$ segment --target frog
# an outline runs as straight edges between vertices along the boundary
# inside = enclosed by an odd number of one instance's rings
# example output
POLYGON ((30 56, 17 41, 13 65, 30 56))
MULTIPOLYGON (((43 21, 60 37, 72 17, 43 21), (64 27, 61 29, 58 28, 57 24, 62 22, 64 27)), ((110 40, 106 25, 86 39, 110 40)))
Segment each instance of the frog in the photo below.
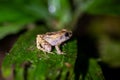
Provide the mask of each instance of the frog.
POLYGON ((60 46, 63 42, 64 43, 71 38, 72 34, 72 31, 66 29, 62 29, 62 30, 54 32, 48 32, 44 34, 38 34, 36 38, 36 45, 38 49, 44 51, 42 52, 52 53, 52 49, 54 46, 57 52, 57 54, 63 54, 65 53, 61 51, 60 46))

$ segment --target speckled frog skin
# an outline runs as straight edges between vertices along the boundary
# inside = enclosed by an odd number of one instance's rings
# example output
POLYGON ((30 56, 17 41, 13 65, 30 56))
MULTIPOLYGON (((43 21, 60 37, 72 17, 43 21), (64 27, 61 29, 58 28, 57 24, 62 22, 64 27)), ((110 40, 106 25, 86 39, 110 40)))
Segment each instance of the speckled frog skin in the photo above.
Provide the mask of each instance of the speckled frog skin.
POLYGON ((59 46, 64 42, 71 38, 72 34, 72 32, 65 29, 60 30, 62 31, 52 32, 48 32, 44 34, 39 34, 37 35, 36 40, 37 48, 43 51, 44 52, 52 53, 51 52, 52 50, 52 46, 55 46, 55 50, 56 49, 58 54, 62 54, 64 53, 60 50, 59 46))

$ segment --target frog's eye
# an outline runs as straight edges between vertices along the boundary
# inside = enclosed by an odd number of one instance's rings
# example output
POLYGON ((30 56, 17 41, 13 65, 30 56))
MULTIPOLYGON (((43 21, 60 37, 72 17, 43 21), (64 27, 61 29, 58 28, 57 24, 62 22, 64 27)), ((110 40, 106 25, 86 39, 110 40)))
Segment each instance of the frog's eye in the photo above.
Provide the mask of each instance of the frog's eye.
POLYGON ((65 36, 68 37, 69 35, 68 31, 67 33, 66 31, 65 36))

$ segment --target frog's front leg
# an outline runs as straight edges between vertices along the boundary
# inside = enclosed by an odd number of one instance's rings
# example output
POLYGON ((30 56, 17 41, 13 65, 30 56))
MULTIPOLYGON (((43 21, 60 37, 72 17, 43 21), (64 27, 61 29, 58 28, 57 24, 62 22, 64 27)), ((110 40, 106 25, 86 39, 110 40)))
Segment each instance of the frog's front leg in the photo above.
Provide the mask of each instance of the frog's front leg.
POLYGON ((65 54, 60 50, 59 45, 56 45, 55 47, 57 51, 58 54, 65 54))

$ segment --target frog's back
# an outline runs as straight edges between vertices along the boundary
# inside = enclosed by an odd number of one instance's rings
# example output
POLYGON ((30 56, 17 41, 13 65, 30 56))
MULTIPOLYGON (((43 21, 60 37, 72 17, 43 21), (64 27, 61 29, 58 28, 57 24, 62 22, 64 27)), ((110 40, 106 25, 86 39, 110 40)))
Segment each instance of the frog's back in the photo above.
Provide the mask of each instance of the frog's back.
POLYGON ((54 35, 44 36, 44 40, 45 40, 53 46, 61 44, 63 42, 64 42, 65 39, 63 38, 65 37, 58 34, 54 35))
POLYGON ((58 45, 59 45, 67 40, 71 37, 72 33, 71 31, 68 31, 64 29, 63 30, 56 32, 50 32, 45 34, 43 38, 43 39, 53 46, 58 45))

